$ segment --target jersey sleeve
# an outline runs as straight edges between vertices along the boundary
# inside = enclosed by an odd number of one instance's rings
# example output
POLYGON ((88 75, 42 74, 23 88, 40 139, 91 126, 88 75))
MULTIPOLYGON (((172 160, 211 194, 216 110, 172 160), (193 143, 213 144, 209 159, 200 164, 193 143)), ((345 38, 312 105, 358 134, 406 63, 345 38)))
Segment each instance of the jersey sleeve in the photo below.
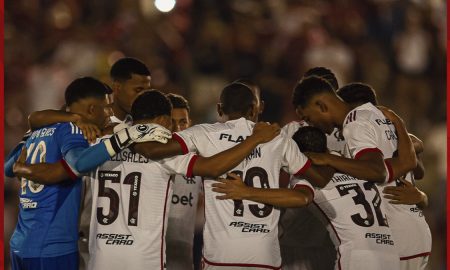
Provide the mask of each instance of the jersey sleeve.
POLYGON ((348 146, 350 153, 351 157, 357 159, 365 153, 370 152, 378 152, 382 153, 380 149, 378 148, 376 140, 376 133, 373 126, 367 121, 355 121, 346 125, 343 130, 343 135, 348 146))
POLYGON ((61 153, 65 157, 66 153, 72 149, 79 148, 85 148, 90 147, 88 143, 81 131, 77 126, 72 123, 61 123, 56 131, 56 138, 58 146, 60 147, 61 153))
POLYGON ((186 154, 190 152, 197 152, 197 148, 195 144, 195 139, 194 139, 197 132, 196 131, 196 127, 191 127, 182 131, 173 133, 172 138, 178 142, 182 148, 183 154, 186 154))
POLYGON ((190 153, 185 155, 172 157, 172 158, 165 159, 160 162, 163 167, 170 173, 168 174, 177 174, 184 175, 187 177, 193 177, 193 168, 196 161, 198 157, 195 153, 190 153))
POLYGON ((303 179, 300 178, 296 176, 292 176, 290 180, 289 187, 292 189, 305 188, 310 190, 313 195, 313 197, 314 199, 315 191, 313 187, 307 180, 303 179))
POLYGON ((283 169, 287 172, 292 175, 300 175, 306 171, 311 165, 311 161, 300 151, 297 145, 293 140, 289 138, 285 138, 285 145, 282 162, 283 169))

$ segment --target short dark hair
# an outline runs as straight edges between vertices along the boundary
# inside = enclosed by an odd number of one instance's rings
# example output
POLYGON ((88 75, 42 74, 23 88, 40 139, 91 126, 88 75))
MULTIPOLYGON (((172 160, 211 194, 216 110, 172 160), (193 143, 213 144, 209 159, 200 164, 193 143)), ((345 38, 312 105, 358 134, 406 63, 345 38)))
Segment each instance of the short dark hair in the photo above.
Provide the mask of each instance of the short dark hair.
POLYGON ((172 105, 169 99, 161 92, 157 90, 152 89, 152 90, 147 91, 137 97, 135 101, 133 102, 131 110, 131 115, 134 121, 145 119, 152 119, 159 116, 171 116, 172 105))
POLYGON ((188 101, 183 96, 172 93, 170 93, 166 95, 169 99, 174 109, 186 109, 189 113, 190 111, 190 107, 188 101))
POLYGON ((242 114, 246 114, 252 107, 256 101, 256 98, 250 88, 250 87, 242 83, 233 82, 225 87, 222 91, 220 97, 220 101, 222 104, 222 109, 225 114, 238 113, 242 114))
POLYGON ((315 67, 308 70, 304 73, 303 78, 309 77, 312 76, 316 76, 321 78, 327 81, 333 88, 336 91, 339 87, 337 79, 335 75, 330 69, 323 67, 315 67))
POLYGON ((310 126, 306 126, 304 127, 300 127, 297 131, 292 138, 297 144, 301 152, 306 152, 327 153, 327 141, 325 133, 318 128, 310 126))
POLYGON ((129 57, 125 57, 120 59, 113 64, 110 71, 110 75, 113 80, 120 81, 125 81, 131 79, 132 74, 144 75, 145 76, 150 76, 150 72, 148 68, 144 63, 137 59, 129 57))
POLYGON ((370 85, 358 82, 348 84, 337 90, 337 95, 342 98, 346 102, 352 104, 363 104, 369 102, 374 105, 378 105, 376 94, 374 89, 370 85))
POLYGON ((296 85, 293 91, 292 100, 294 106, 296 107, 300 106, 302 107, 306 106, 309 101, 317 94, 325 92, 335 93, 331 85, 325 80, 319 77, 315 76, 311 76, 303 79, 296 85))
POLYGON ((260 93, 260 89, 258 84, 252 80, 248 78, 239 78, 232 82, 235 83, 240 83, 245 85, 251 88, 253 88, 257 89, 259 95, 260 93))
POLYGON ((111 88, 105 84, 98 80, 92 77, 82 77, 76 79, 70 83, 67 87, 65 91, 65 102, 67 106, 69 106, 78 101, 82 99, 91 97, 103 99, 106 94, 111 94, 112 92, 111 88))

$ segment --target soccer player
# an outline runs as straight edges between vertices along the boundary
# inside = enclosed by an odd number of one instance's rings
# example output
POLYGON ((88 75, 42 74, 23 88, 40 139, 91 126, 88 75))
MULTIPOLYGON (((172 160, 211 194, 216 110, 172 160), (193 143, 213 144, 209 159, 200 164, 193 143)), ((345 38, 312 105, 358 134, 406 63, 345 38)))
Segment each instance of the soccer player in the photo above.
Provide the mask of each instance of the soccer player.
MULTIPOLYGON (((31 179, 21 178, 19 220, 10 242, 11 252, 12 269, 78 269, 78 254, 77 249, 78 231, 77 227, 80 202, 80 193, 81 181, 66 181, 57 185, 48 185, 35 183, 31 179)), ((92 148, 86 149, 88 145, 79 128, 70 123, 59 123, 35 130, 25 142, 28 149, 27 160, 34 166, 41 162, 61 162, 62 166, 74 180, 78 179, 74 172, 82 172, 90 170, 98 162, 102 163, 122 148, 133 142, 155 139, 155 134, 167 137, 160 128, 155 128, 151 125, 141 125, 128 128, 92 148), (86 154, 87 160, 77 158, 86 154)), ((67 88, 65 94, 66 104, 71 111, 79 114, 101 127, 107 122, 107 108, 109 90, 104 84, 90 77, 85 77, 74 80, 67 88)), ((12 163, 18 158, 18 153, 5 163, 5 174, 13 178, 12 163)), ((157 140, 164 142, 161 137, 157 140)))
MULTIPOLYGON (((283 269, 290 270, 303 270, 326 269, 331 269, 334 265, 336 258, 336 250, 323 223, 312 213, 308 207, 300 208, 286 208, 280 219, 280 240, 281 254, 283 261, 283 269)), ((332 86, 334 90, 338 90, 338 82, 333 72, 325 67, 315 67, 306 71, 302 78, 306 78, 312 76, 317 76, 327 81, 332 86)), ((339 152, 343 152, 345 143, 340 134, 340 132, 337 128, 329 135, 327 135, 327 145, 329 149, 339 152)), ((308 124, 301 119, 301 115, 299 110, 295 110, 300 121, 293 121, 285 125, 282 129, 282 133, 290 139, 298 129, 308 124)))
MULTIPOLYGON (((269 269, 277 269, 281 267, 281 261, 278 240, 278 229, 279 209, 267 204, 261 199, 262 204, 257 204, 242 200, 217 200, 216 195, 212 190, 212 185, 216 180, 212 178, 204 178, 205 200, 205 218, 203 260, 205 269, 219 269, 223 267, 240 268, 251 267, 269 269)), ((218 110, 219 115, 229 120, 224 123, 207 124, 197 125, 172 135, 178 144, 168 141, 169 145, 162 145, 157 151, 158 156, 172 151, 196 152, 207 157, 230 148, 241 142, 250 135, 259 113, 256 103, 256 98, 252 91, 245 85, 240 83, 232 83, 224 88, 221 94, 218 110)), ((314 167, 310 167, 308 161, 291 139, 280 136, 270 142, 262 145, 254 149, 250 155, 231 172, 241 175, 247 185, 266 188, 278 188, 279 169, 283 168, 291 174, 300 174, 321 186, 329 180, 314 167)), ((282 200, 286 192, 292 195, 286 204, 301 206, 308 202, 307 195, 310 189, 303 187, 299 187, 295 190, 284 190, 281 197, 277 189, 272 195, 282 200)), ((135 150, 146 155, 150 155, 154 147, 146 147, 153 144, 145 143, 134 146, 135 150)))
MULTIPOLYGON (((424 172, 422 164, 418 156, 418 165, 414 170, 395 180, 395 186, 388 186, 383 189, 384 197, 390 199, 391 205, 388 206, 388 210, 389 225, 393 233, 395 241, 400 257, 401 270, 425 269, 431 249, 432 240, 429 227, 421 210, 427 203, 428 200, 426 194, 415 187, 415 179, 423 177, 424 172), (403 198, 413 198, 406 200, 403 198), (408 227, 403 225, 408 223, 408 227)), ((353 83, 343 87, 336 92, 345 102, 358 106, 368 102, 377 105, 377 100, 375 91, 368 85, 360 83, 353 83)), ((415 148, 417 153, 419 149, 415 148)))
MULTIPOLYGON (((314 197, 314 203, 309 208, 317 214, 327 226, 338 252, 338 257, 335 264, 334 269, 339 270, 356 270, 365 269, 370 270, 399 269, 399 262, 394 239, 386 217, 385 204, 376 185, 372 182, 368 182, 337 172, 325 188, 315 190, 314 197)), ((325 134, 317 128, 311 127, 301 127, 294 135, 294 139, 302 152, 316 152, 323 153, 327 152, 325 134)))
MULTIPOLYGON (((158 162, 153 161, 126 149, 99 167, 91 177, 91 184, 93 188, 93 213, 91 217, 90 236, 90 256, 89 269, 165 269, 165 246, 164 239, 167 221, 168 198, 172 195, 170 181, 175 174, 182 174, 189 178, 195 175, 215 177, 232 168, 245 158, 258 144, 268 142, 280 132, 278 126, 260 123, 244 142, 231 149, 208 158, 204 158, 193 153, 162 160, 158 162)), ((147 91, 136 99, 132 106, 132 116, 135 123, 155 123, 170 128, 171 124, 171 103, 160 91, 147 91)))
MULTIPOLYGON (((203 199, 201 190, 202 186, 202 178, 198 177, 194 177, 188 178, 182 175, 175 175, 173 183, 173 193, 170 202, 168 217, 166 239, 166 243, 167 269, 183 269, 181 270, 193 269, 193 256, 194 234, 197 217, 197 208, 199 200, 203 199)), ((174 94, 168 94, 167 96, 171 102, 173 108, 171 112, 172 124, 172 131, 178 132, 186 129, 191 126, 192 121, 189 114, 190 110, 188 101, 182 96, 174 94)))

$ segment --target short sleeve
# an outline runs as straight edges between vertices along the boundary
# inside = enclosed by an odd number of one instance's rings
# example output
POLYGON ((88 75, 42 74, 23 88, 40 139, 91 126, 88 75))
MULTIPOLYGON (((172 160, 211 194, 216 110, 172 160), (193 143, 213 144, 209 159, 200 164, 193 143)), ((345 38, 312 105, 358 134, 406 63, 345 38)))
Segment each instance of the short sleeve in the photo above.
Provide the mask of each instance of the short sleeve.
POLYGON ((307 180, 303 179, 300 178, 296 176, 292 176, 290 182, 289 186, 291 189, 306 188, 310 190, 313 195, 313 197, 314 199, 315 191, 313 187, 307 180))
POLYGON ((79 148, 88 148, 89 145, 82 132, 77 126, 72 123, 63 123, 58 126, 56 135, 57 143, 60 148, 62 156, 65 156, 68 151, 72 149, 79 148))
POLYGON ((292 175, 300 175, 306 171, 311 165, 311 161, 300 151, 297 145, 293 140, 289 138, 285 138, 285 146, 284 150, 283 155, 282 165, 285 171, 292 175))
POLYGON ((370 152, 378 152, 382 153, 378 146, 377 147, 376 133, 373 127, 370 122, 366 121, 355 121, 346 125, 343 129, 343 135, 347 144, 350 156, 355 159, 357 159, 365 153, 370 152))
POLYGON ((179 132, 173 133, 172 138, 178 142, 182 148, 183 152, 183 154, 186 154, 190 152, 197 152, 197 148, 194 142, 195 142, 194 138, 195 138, 196 131, 196 127, 191 127, 189 128, 179 132))
POLYGON ((196 161, 198 157, 195 153, 190 153, 188 154, 165 159, 161 161, 160 162, 161 165, 167 170, 169 174, 177 174, 184 175, 187 177, 193 177, 193 168, 196 161))

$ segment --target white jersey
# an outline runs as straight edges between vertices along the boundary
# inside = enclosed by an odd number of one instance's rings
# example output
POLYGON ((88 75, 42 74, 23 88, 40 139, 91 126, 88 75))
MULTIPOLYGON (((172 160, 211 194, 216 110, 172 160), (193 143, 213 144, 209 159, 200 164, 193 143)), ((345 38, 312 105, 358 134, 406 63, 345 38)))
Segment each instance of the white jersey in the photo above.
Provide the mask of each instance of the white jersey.
POLYGON ((139 270, 144 269, 165 269, 165 247, 164 238, 167 221, 168 198, 172 195, 170 181, 173 174, 185 174, 189 177, 196 158, 194 154, 179 156, 155 162, 132 152, 128 148, 124 150, 99 167, 91 176, 91 182, 93 198, 89 248, 90 252, 90 258, 88 269, 110 269, 114 270, 131 269, 139 270))
MULTIPOLYGON (((213 192, 211 185, 215 181, 206 177, 204 181, 205 203, 205 216, 203 262, 209 267, 256 267, 274 269, 281 267, 280 251, 278 241, 278 231, 279 209, 272 206, 245 200, 216 200, 217 193, 213 192)), ((300 151, 293 140, 283 136, 279 136, 268 143, 258 145, 247 158, 231 171, 240 175, 247 185, 260 188, 279 188, 279 176, 281 167, 291 174, 303 173, 311 163, 300 151)), ((197 125, 178 133, 173 136, 182 146, 185 150, 196 151, 203 156, 210 156, 233 147, 252 133, 254 123, 243 118, 222 123, 197 125)))
POLYGON ((359 269, 372 270, 399 269, 399 259, 395 245, 395 241, 390 228, 386 216, 385 204, 377 187, 374 183, 363 181, 344 174, 336 173, 326 187, 315 191, 314 204, 308 207, 320 217, 327 226, 333 241, 338 249, 338 257, 335 265, 335 269, 351 270, 361 270, 359 269))
MULTIPOLYGON (((425 257, 431 254, 432 241, 431 232, 423 214, 422 210, 415 205, 389 204, 388 211, 389 225, 394 234, 396 241, 396 245, 399 251, 400 260, 404 261, 418 257, 425 257), (408 223, 408 227, 404 225, 408 223)), ((404 179, 415 185, 414 177, 412 172, 409 172, 404 179)), ((403 185, 399 180, 394 181, 398 186, 403 185)))
POLYGON ((169 269, 193 269, 193 243, 197 212, 197 206, 201 188, 202 186, 202 177, 197 177, 189 178, 182 175, 177 175, 174 177, 173 188, 173 192, 170 203, 170 207, 168 215, 168 219, 166 237, 166 244, 167 264, 169 269))
MULTIPOLYGON (((337 152, 343 155, 345 146, 345 142, 340 133, 339 129, 335 128, 331 134, 330 135, 326 134, 327 140, 327 148, 331 151, 337 152)), ((304 121, 292 121, 284 126, 281 130, 281 134, 287 137, 292 138, 296 131, 297 132, 300 127, 308 126, 308 124, 304 121)))
MULTIPOLYGON (((370 151, 382 152, 384 159, 392 158, 397 148, 397 138, 394 125, 383 114, 380 110, 370 103, 366 103, 349 112, 343 124, 343 133, 346 143, 345 156, 356 159, 365 152, 370 151)), ((392 230, 398 251, 400 257, 404 259, 428 255, 431 249, 431 238, 428 226, 418 210, 413 206, 398 206, 391 204, 387 204, 387 215, 389 220, 389 224, 392 230), (411 224, 406 226, 403 224, 411 224)), ((390 166, 386 163, 388 172, 387 177, 391 180, 392 176, 390 166)), ((397 181, 392 181, 381 186, 395 186, 397 181)))

